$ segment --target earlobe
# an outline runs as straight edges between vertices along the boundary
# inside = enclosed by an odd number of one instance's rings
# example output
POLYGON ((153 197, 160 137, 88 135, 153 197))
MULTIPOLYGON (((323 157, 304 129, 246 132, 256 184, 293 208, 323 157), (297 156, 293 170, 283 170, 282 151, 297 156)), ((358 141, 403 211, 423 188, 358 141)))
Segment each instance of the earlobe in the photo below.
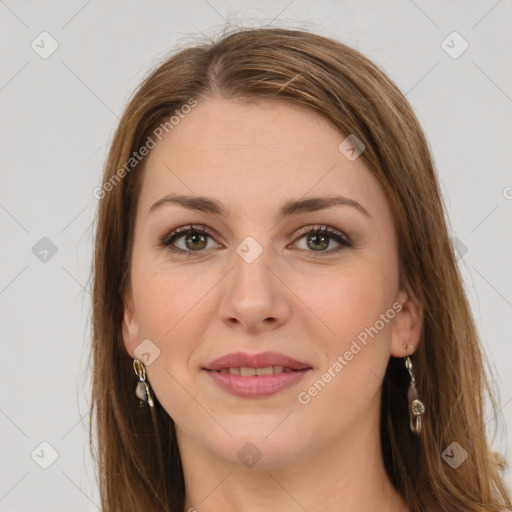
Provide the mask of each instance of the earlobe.
POLYGON ((393 357, 401 358, 413 354, 416 350, 420 341, 423 327, 423 311, 417 300, 412 293, 408 292, 404 289, 401 289, 396 301, 401 307, 395 317, 392 331, 390 352, 393 357))

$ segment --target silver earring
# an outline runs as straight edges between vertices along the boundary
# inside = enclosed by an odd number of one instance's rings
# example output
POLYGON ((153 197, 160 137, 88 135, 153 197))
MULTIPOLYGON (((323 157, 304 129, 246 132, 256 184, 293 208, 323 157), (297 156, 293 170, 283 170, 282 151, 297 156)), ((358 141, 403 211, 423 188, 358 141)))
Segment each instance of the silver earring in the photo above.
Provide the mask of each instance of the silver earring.
POLYGON ((135 373, 139 378, 139 382, 137 384, 135 392, 136 395, 139 399, 139 407, 145 407, 147 403, 152 408, 154 404, 146 378, 145 368, 142 362, 138 359, 134 359, 133 366, 135 373))
POLYGON ((422 426, 422 417, 425 412, 425 407, 423 403, 419 398, 418 392, 416 386, 416 382, 413 373, 413 366, 409 356, 405 356, 405 365, 410 375, 411 379, 408 391, 409 415, 409 423, 411 431, 416 434, 420 434, 422 426))

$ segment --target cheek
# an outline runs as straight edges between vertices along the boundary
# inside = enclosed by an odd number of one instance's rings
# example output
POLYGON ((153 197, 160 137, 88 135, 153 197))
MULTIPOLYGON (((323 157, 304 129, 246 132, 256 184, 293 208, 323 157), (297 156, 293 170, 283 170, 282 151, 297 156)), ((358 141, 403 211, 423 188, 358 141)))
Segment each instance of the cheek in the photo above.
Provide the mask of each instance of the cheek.
POLYGON ((200 351, 201 343, 206 337, 205 333, 214 316, 216 307, 214 287, 221 277, 214 272, 202 272, 192 264, 178 269, 163 261, 148 261, 139 260, 136 273, 132 274, 135 302, 139 326, 140 340, 148 338, 155 344, 159 351, 159 356, 147 370, 148 376, 157 396, 168 412, 172 414, 190 405, 190 395, 185 391, 193 389, 192 381, 197 370, 197 355, 200 351))
POLYGON ((370 257, 358 266, 354 266, 339 273, 336 279, 310 282, 307 288, 311 301, 315 296, 315 304, 312 309, 319 312, 321 319, 330 329, 321 341, 320 350, 326 351, 317 375, 307 385, 315 388, 302 388, 307 394, 311 390, 314 397, 305 409, 312 414, 323 414, 327 409, 333 413, 328 422, 334 428, 363 412, 365 408, 377 393, 390 355, 389 351, 391 330, 395 313, 392 307, 397 285, 398 271, 381 258, 370 257), (333 407, 333 404, 344 404, 341 408, 333 407))
POLYGON ((344 269, 337 274, 336 279, 310 280, 302 292, 308 294, 305 300, 320 317, 317 324, 318 330, 325 324, 329 329, 322 328, 323 335, 315 337, 315 342, 321 355, 318 372, 301 389, 312 399, 304 411, 314 416, 324 414, 326 410, 332 411, 328 423, 334 429, 362 413, 377 393, 390 355, 391 331, 395 312, 392 308, 397 275, 393 268, 384 268, 377 258, 361 259, 360 265, 344 269), (332 405, 343 404, 341 408, 332 405))
POLYGON ((191 382, 191 361, 201 342, 204 337, 205 323, 212 315, 211 302, 205 294, 208 284, 205 280, 191 279, 191 275, 168 268, 155 269, 150 263, 146 266, 141 261, 138 269, 145 269, 132 277, 141 340, 147 338, 155 344, 160 354, 146 370, 149 382, 156 397, 166 411, 177 423, 186 425, 194 422, 194 418, 203 417, 205 413, 190 396, 198 393, 191 382))
MULTIPOLYGON (((392 306, 395 276, 395 272, 389 269, 385 270, 378 264, 362 264, 358 267, 344 268, 337 271, 330 269, 323 275, 307 278, 301 278, 301 284, 297 289, 297 293, 311 309, 315 314, 317 325, 330 340, 331 349, 340 350, 358 336, 364 329, 374 325, 377 320, 392 306)), ((381 330, 385 331, 387 327, 381 330)))
POLYGON ((152 337, 166 345, 176 344, 185 337, 193 340, 201 324, 201 320, 207 318, 205 307, 208 303, 208 297, 204 295, 215 285, 215 277, 212 272, 204 273, 192 265, 178 268, 165 261, 165 256, 153 257, 147 256, 139 259, 134 267, 132 278, 135 301, 141 336, 152 337))
POLYGON ((301 386, 300 406, 311 421, 315 422, 315 418, 323 417, 326 435, 344 428, 348 428, 350 423, 368 411, 370 403, 376 399, 390 354, 390 338, 394 315, 392 308, 392 287, 387 275, 377 268, 372 271, 368 267, 357 272, 347 272, 337 280, 309 286, 308 291, 311 302, 316 296, 312 309, 319 312, 318 326, 325 323, 329 328, 324 335, 313 338, 321 355, 321 363, 315 375, 301 386), (385 317, 387 321, 383 321, 381 315, 385 317))

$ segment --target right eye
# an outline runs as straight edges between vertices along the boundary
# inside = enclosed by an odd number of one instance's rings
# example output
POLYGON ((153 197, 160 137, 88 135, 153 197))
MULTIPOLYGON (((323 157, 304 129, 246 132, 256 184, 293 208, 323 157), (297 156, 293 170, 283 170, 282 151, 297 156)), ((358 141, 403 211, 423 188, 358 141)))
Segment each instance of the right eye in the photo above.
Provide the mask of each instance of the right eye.
POLYGON ((212 235, 206 229, 204 226, 196 227, 191 225, 178 228, 165 235, 159 239, 159 245, 164 247, 172 253, 187 254, 189 257, 193 252, 201 252, 205 249, 214 248, 208 246, 208 238, 212 238, 212 235), (182 241, 182 246, 180 247, 175 244, 179 241, 182 241))

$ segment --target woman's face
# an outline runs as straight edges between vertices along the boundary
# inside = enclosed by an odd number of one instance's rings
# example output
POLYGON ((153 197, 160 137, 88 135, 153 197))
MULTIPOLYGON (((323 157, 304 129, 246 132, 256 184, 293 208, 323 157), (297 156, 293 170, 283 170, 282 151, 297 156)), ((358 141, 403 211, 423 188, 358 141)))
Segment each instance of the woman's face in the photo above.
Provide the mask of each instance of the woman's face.
POLYGON ((381 383, 390 354, 398 358, 414 351, 403 344, 417 345, 420 329, 405 293, 399 289, 397 239, 385 194, 360 157, 340 143, 345 139, 329 121, 305 107, 279 101, 248 104, 222 99, 213 99, 194 108, 157 144, 148 157, 137 210, 131 274, 132 289, 126 297, 123 336, 128 353, 146 363, 146 371, 153 394, 175 422, 181 453, 201 453, 239 465, 269 467, 291 460, 306 460, 353 441, 355 435, 377 435, 381 383), (155 203, 167 196, 188 196, 187 201, 155 203), (319 202, 332 197, 347 198, 327 207, 319 202), (192 225, 195 229, 172 237, 174 230, 192 225))

